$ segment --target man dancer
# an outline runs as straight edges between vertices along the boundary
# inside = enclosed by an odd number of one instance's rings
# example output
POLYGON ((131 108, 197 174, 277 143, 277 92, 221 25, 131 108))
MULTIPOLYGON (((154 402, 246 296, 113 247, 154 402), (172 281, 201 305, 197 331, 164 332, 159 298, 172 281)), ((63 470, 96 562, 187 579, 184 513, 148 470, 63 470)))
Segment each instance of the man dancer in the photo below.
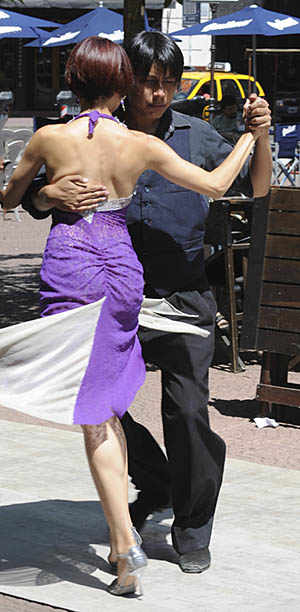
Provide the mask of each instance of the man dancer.
MULTIPOLYGON (((225 454, 225 442, 211 430, 208 417, 208 371, 213 355, 216 305, 205 275, 203 249, 204 225, 208 207, 206 199, 200 195, 176 186, 152 171, 146 171, 139 179, 128 212, 128 226, 135 249, 144 267, 145 281, 145 296, 150 297, 163 297, 182 311, 197 315, 196 324, 211 332, 208 338, 184 334, 177 334, 141 329, 140 335, 145 361, 157 365, 162 371, 162 416, 167 459, 149 432, 127 413, 122 420, 128 443, 129 472, 140 493, 136 502, 131 505, 131 514, 134 525, 141 530, 148 515, 162 506, 172 504, 174 512, 172 531, 173 545, 179 556, 179 565, 184 572, 200 573, 210 566, 209 544, 215 508, 222 480, 225 454)), ((219 165, 231 150, 231 146, 205 121, 171 111, 170 104, 179 85, 183 66, 183 56, 175 42, 167 36, 158 32, 141 32, 132 41, 127 50, 131 60, 136 79, 135 86, 128 97, 125 110, 121 117, 129 128, 156 135, 165 141, 183 157, 209 170, 219 165)), ((270 124, 270 113, 267 102, 253 95, 244 108, 248 123, 260 133, 248 171, 246 167, 234 184, 235 191, 258 197, 266 195, 269 189, 272 165, 268 131, 270 124)), ((33 198, 42 198, 46 207, 54 206, 69 210, 82 210, 92 206, 102 194, 99 188, 91 190, 81 181, 72 181, 72 177, 66 177, 54 185, 44 186, 33 198)), ((29 195, 25 206, 36 218, 50 214, 34 212, 29 195)))

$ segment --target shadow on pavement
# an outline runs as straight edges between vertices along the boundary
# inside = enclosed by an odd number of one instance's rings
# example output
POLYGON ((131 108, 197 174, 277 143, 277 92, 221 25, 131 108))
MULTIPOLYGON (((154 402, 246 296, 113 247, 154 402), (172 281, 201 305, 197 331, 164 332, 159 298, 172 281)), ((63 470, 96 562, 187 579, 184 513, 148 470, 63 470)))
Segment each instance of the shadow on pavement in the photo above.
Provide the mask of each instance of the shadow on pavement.
MULTIPOLYGON (((56 499, 14 504, 0 507, 1 541, 0 576, 0 585, 21 586, 42 586, 66 581, 106 591, 107 585, 91 575, 98 569, 110 575, 112 571, 108 562, 96 553, 94 545, 100 544, 109 545, 108 531, 101 506, 97 501, 74 502, 67 500, 56 499)), ((172 546, 166 540, 171 528, 159 522, 172 516, 172 510, 167 508, 164 512, 155 513, 155 518, 147 521, 143 536, 145 553, 151 558, 177 564, 178 557, 172 546)))
POLYGON ((168 508, 154 513, 152 519, 148 519, 142 532, 143 542, 143 548, 149 558, 169 562, 167 563, 178 564, 178 555, 172 545, 167 542, 167 537, 170 533, 170 526, 160 522, 169 519, 173 519, 173 512, 172 508, 168 508))
POLYGON ((0 518, 2 534, 0 569, 0 585, 29 586, 40 586, 65 581, 100 589, 106 589, 107 585, 91 575, 97 569, 111 574, 109 563, 97 555, 90 543, 108 543, 107 529, 101 508, 98 502, 75 502, 64 500, 47 500, 43 501, 14 504, 0 508, 0 518))
POLYGON ((225 416, 237 417, 242 418, 253 419, 259 414, 260 408, 260 404, 257 400, 253 399, 240 400, 236 399, 225 400, 221 399, 211 398, 209 401, 209 405, 214 407, 219 413, 225 416))
MULTIPOLYGON (((243 418, 252 420, 261 414, 261 409, 260 402, 255 399, 244 400, 232 399, 228 400, 212 398, 209 401, 209 405, 215 408, 222 415, 227 416, 243 418)), ((295 428, 300 425, 300 408, 288 406, 273 406, 272 417, 284 427, 295 428)))
POLYGON ((0 324, 0 328, 9 326, 39 317, 39 275, 40 265, 34 265, 26 264, 22 265, 18 264, 17 266, 4 268, 0 269, 1 303, 0 324))

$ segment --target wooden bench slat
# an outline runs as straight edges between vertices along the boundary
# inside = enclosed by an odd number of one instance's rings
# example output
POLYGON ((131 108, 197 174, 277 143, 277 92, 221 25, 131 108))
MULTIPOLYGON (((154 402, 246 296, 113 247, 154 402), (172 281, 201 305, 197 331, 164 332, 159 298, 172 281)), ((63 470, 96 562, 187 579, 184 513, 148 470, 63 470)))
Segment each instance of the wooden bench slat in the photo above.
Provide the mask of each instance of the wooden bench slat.
POLYGON ((264 282, 262 289, 261 301, 261 305, 277 306, 295 308, 300 308, 300 285, 289 284, 273 283, 264 282))
POLYGON ((268 227, 267 229, 268 233, 274 233, 286 235, 300 235, 300 210, 292 212, 283 211, 279 210, 272 210, 269 214, 268 223, 268 227))
POLYGON ((290 283, 295 284, 300 284, 300 261, 294 260, 274 258, 265 258, 264 263, 263 276, 263 280, 265 281, 284 282, 288 279, 290 283))
POLYGON ((290 309, 282 308, 266 307, 262 306, 260 309, 259 322, 259 327, 262 328, 274 330, 278 330, 296 332, 300 333, 300 309, 290 309))
POLYGON ((256 398, 260 401, 273 402, 277 404, 300 407, 300 388, 281 387, 273 385, 267 385, 261 384, 257 386, 257 391, 256 398))
POLYGON ((265 255, 271 257, 278 257, 296 259, 300 259, 300 241, 299 237, 291 236, 277 236, 272 234, 267 236, 266 245, 265 255))
POLYGON ((285 354, 293 356, 300 352, 300 334, 298 333, 282 332, 284 331, 258 329, 256 349, 259 350, 263 350, 285 354))
POLYGON ((295 192, 295 187, 272 187, 272 194, 270 204, 270 210, 283 210, 290 211, 299 210, 299 205, 298 196, 295 192))

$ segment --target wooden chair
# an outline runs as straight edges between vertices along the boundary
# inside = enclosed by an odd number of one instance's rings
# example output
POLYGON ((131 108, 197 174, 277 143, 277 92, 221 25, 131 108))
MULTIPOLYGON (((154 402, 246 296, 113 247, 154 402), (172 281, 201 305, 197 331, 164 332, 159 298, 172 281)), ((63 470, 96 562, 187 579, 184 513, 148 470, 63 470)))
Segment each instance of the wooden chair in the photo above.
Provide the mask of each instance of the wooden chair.
POLYGON ((250 215, 254 200, 243 196, 222 197, 222 199, 211 203, 206 229, 205 240, 206 243, 218 247, 213 254, 209 255, 206 260, 206 268, 210 284, 214 290, 219 310, 224 314, 224 305, 219 298, 219 289, 213 278, 209 271, 211 267, 224 256, 224 279, 221 284, 225 286, 226 290, 226 294, 228 317, 230 328, 229 338, 225 335, 221 336, 231 360, 231 368, 234 373, 245 371, 245 366, 239 354, 238 327, 238 321, 242 320, 243 312, 237 312, 235 289, 237 274, 235 263, 235 253, 239 250, 243 263, 243 276, 245 279, 246 273, 246 257, 250 244, 250 235, 247 235, 249 228, 247 227, 246 236, 241 236, 239 231, 235 232, 233 227, 235 216, 241 214, 245 219, 250 215))
POLYGON ((249 255, 243 326, 240 343, 241 349, 248 350, 263 350, 264 354, 260 383, 257 388, 257 397, 262 403, 262 413, 271 413, 273 404, 300 407, 300 385, 288 383, 288 370, 300 360, 300 189, 293 187, 273 187, 269 198, 254 206, 252 232, 252 240, 249 255))

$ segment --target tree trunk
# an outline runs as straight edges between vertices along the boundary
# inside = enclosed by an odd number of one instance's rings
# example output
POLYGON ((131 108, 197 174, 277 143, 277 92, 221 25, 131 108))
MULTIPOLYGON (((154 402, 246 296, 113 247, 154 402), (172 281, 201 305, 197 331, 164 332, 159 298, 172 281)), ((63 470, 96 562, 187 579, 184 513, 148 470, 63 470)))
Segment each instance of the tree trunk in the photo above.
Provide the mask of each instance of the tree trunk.
POLYGON ((126 45, 133 36, 139 32, 145 29, 144 20, 144 14, 145 0, 124 0, 124 44, 126 48, 126 45))

